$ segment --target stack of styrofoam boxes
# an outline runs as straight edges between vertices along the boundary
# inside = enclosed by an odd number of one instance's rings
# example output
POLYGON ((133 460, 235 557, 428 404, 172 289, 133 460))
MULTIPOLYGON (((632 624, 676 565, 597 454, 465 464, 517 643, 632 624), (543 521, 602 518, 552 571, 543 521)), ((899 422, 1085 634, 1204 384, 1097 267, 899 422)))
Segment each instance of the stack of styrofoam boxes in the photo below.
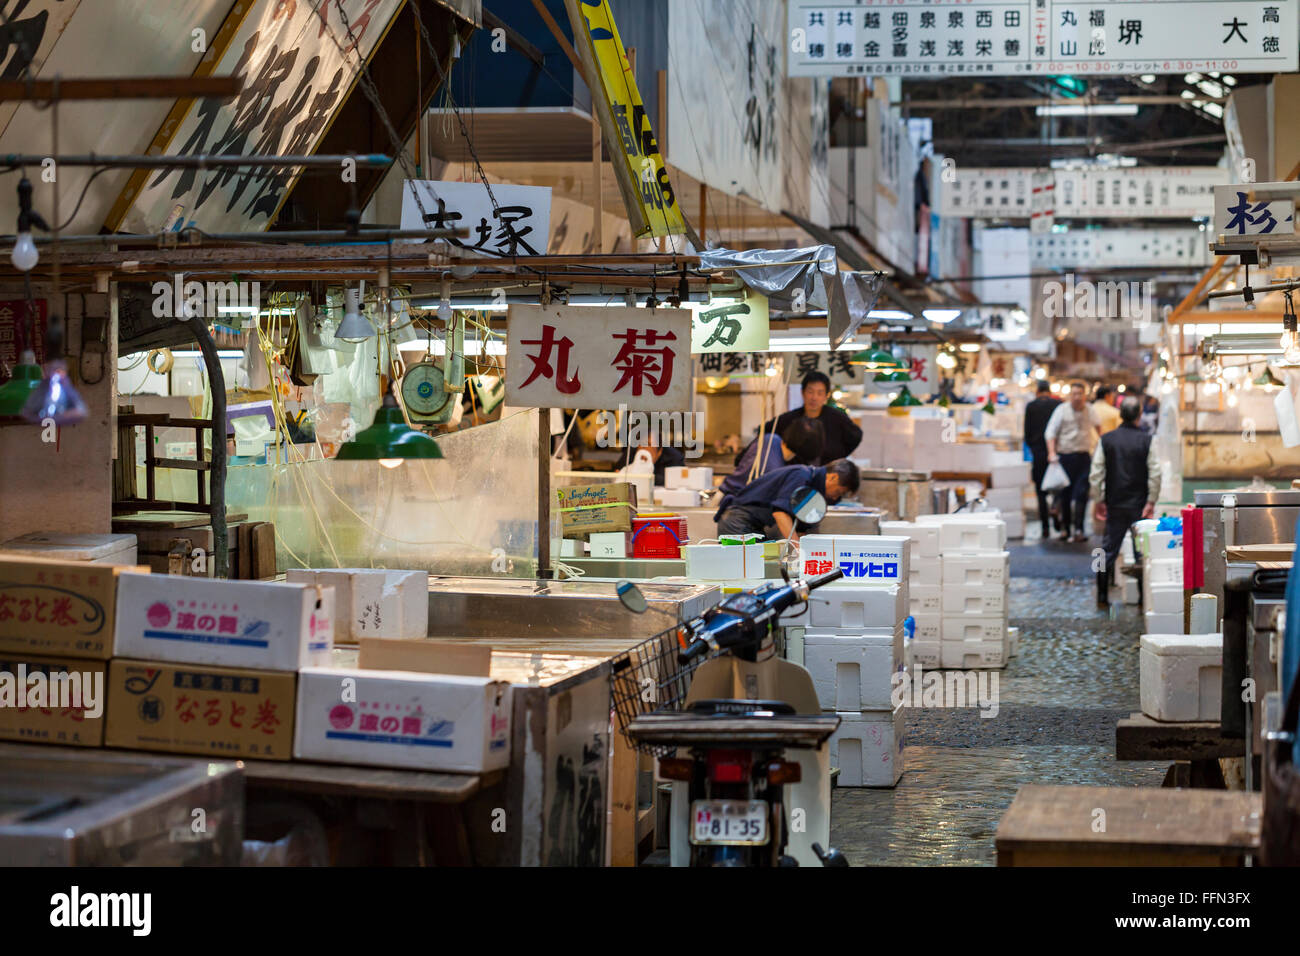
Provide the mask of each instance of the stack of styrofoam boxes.
POLYGON ((862 430, 863 436, 857 448, 851 453, 850 458, 861 468, 882 467, 885 421, 889 417, 885 412, 869 411, 854 414, 853 418, 862 430))
POLYGON ((1016 539, 1023 538, 1025 530, 1024 498, 1026 489, 1031 483, 1031 464, 1024 461, 1022 452, 1004 451, 993 451, 990 472, 990 487, 985 490, 984 496, 991 506, 1000 511, 1007 526, 1006 537, 1016 539))
POLYGON ((700 466, 701 467, 670 467, 665 469, 665 486, 653 488, 653 498, 654 504, 666 507, 700 507, 702 492, 713 490, 713 468, 700 466))
POLYGON ((942 565, 939 538, 940 526, 902 521, 882 521, 880 527, 883 535, 906 537, 910 540, 908 572, 908 613, 913 619, 913 635, 907 646, 909 661, 928 667, 940 668, 940 646, 942 630, 942 565))
POLYGON ((840 770, 838 785, 850 787, 893 787, 903 772, 903 707, 892 707, 893 675, 903 668, 903 638, 908 605, 907 570, 911 540, 901 536, 807 535, 800 540, 802 577, 813 578, 837 568, 845 571, 845 578, 811 592, 807 608, 782 623, 803 625, 803 661, 813 678, 822 708, 840 715, 840 726, 829 742, 831 763, 840 770))
POLYGON ((1145 632, 1149 634, 1184 634, 1184 599, 1182 535, 1171 531, 1150 531, 1145 534, 1146 547, 1142 554, 1143 560, 1142 594, 1145 614, 1145 632))
POLYGON ((885 468, 908 471, 913 469, 915 442, 913 419, 910 415, 888 415, 884 416, 881 466, 885 468))
POLYGON ((1004 668, 1008 652, 1008 610, 1009 554, 1006 550, 1006 524, 998 515, 974 513, 968 514, 919 516, 919 523, 938 525, 942 570, 942 613, 940 663, 945 669, 1004 668))

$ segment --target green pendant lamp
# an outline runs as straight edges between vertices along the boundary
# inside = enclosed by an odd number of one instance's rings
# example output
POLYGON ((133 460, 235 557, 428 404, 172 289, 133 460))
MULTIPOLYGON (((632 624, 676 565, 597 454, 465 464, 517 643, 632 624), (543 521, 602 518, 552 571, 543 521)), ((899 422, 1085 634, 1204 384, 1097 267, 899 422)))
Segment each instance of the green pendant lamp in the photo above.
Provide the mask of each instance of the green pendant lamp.
POLYGON ((904 385, 912 380, 912 377, 908 371, 901 369, 896 370, 881 372, 875 376, 874 382, 879 383, 900 383, 904 385))
POLYGON ((33 351, 25 350, 22 355, 20 364, 14 367, 11 379, 0 387, 0 417, 19 416, 29 396, 40 384, 44 377, 42 369, 35 361, 33 351))
POLYGON ((372 425, 356 434, 354 439, 342 445, 336 457, 341 461, 378 460, 383 467, 394 468, 407 459, 440 459, 445 458, 436 441, 431 437, 408 426, 391 390, 385 397, 372 425))
POLYGON ((862 367, 867 371, 892 371, 902 369, 904 365, 887 350, 871 347, 855 353, 849 358, 849 364, 862 367))
POLYGON ((899 396, 892 401, 889 406, 891 408, 904 408, 923 405, 921 401, 911 394, 907 386, 903 384, 899 396))

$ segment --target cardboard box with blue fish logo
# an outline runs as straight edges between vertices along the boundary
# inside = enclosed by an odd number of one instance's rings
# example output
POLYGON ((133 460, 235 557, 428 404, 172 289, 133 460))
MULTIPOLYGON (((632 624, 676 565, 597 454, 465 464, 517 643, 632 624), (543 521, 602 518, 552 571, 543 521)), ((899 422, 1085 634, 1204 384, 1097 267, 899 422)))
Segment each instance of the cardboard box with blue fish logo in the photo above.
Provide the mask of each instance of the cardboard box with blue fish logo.
POLYGON ((297 584, 226 580, 165 575, 122 574, 118 586, 114 656, 178 663, 293 672, 303 667, 328 664, 332 648, 334 588, 297 584))
POLYGON ((294 759, 469 773, 475 773, 507 767, 510 757, 511 685, 493 678, 398 671, 312 667, 300 671, 294 749, 294 759))

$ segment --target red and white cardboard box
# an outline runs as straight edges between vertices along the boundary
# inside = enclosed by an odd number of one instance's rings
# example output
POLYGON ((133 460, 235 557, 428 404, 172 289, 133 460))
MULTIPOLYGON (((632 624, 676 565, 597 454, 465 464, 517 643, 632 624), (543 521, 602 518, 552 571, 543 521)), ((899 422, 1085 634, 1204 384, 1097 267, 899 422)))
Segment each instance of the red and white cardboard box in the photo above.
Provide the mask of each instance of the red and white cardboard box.
POLYGON ((890 702, 893 674, 903 668, 903 632, 901 627, 890 636, 851 638, 825 636, 806 629, 804 637, 804 667, 811 674, 822 710, 839 712, 887 709, 892 706, 890 702))
POLYGON ((830 739, 830 754, 831 766, 839 768, 838 787, 894 787, 901 777, 904 767, 904 729, 903 706, 890 710, 840 713, 841 725, 830 739))
POLYGON ((227 580, 181 576, 123 573, 118 580, 114 656, 158 661, 269 670, 290 671, 329 663, 333 641, 334 588, 299 584, 227 580))
POLYGON ((1009 579, 1009 551, 998 551, 985 554, 945 554, 942 559, 943 567, 943 580, 946 585, 987 586, 993 585, 1005 586, 1009 579))
POLYGON ((294 746, 294 758, 339 763, 472 773, 507 767, 510 757, 511 686, 508 682, 482 677, 428 674, 413 672, 314 667, 300 670, 294 746))

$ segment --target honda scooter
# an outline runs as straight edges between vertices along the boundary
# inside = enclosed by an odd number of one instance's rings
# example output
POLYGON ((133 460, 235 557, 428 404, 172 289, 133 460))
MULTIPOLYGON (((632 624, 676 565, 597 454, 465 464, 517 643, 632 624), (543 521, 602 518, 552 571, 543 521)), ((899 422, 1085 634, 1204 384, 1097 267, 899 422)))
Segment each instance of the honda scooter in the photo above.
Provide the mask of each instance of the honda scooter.
MULTIPOLYGON (((708 657, 693 670, 688 692, 671 706, 632 716, 624 729, 637 748, 659 755, 659 775, 674 782, 673 829, 685 828, 686 835, 674 831, 674 865, 736 867, 799 866, 799 860, 831 866, 848 866, 842 853, 807 840, 819 830, 829 837, 829 770, 823 745, 839 726, 839 716, 822 713, 809 672, 776 656, 772 630, 783 612, 806 601, 810 592, 844 576, 840 569, 808 581, 790 580, 783 568, 783 579, 727 598, 677 630, 677 665, 685 669, 708 657), (800 848, 790 853, 793 819, 800 848), (797 803, 789 798, 798 789, 797 803)), ((822 495, 807 488, 796 491, 791 509, 802 524, 816 524, 826 512, 822 495)), ((625 606, 639 614, 647 605, 636 586, 624 581, 617 590, 625 606)))

